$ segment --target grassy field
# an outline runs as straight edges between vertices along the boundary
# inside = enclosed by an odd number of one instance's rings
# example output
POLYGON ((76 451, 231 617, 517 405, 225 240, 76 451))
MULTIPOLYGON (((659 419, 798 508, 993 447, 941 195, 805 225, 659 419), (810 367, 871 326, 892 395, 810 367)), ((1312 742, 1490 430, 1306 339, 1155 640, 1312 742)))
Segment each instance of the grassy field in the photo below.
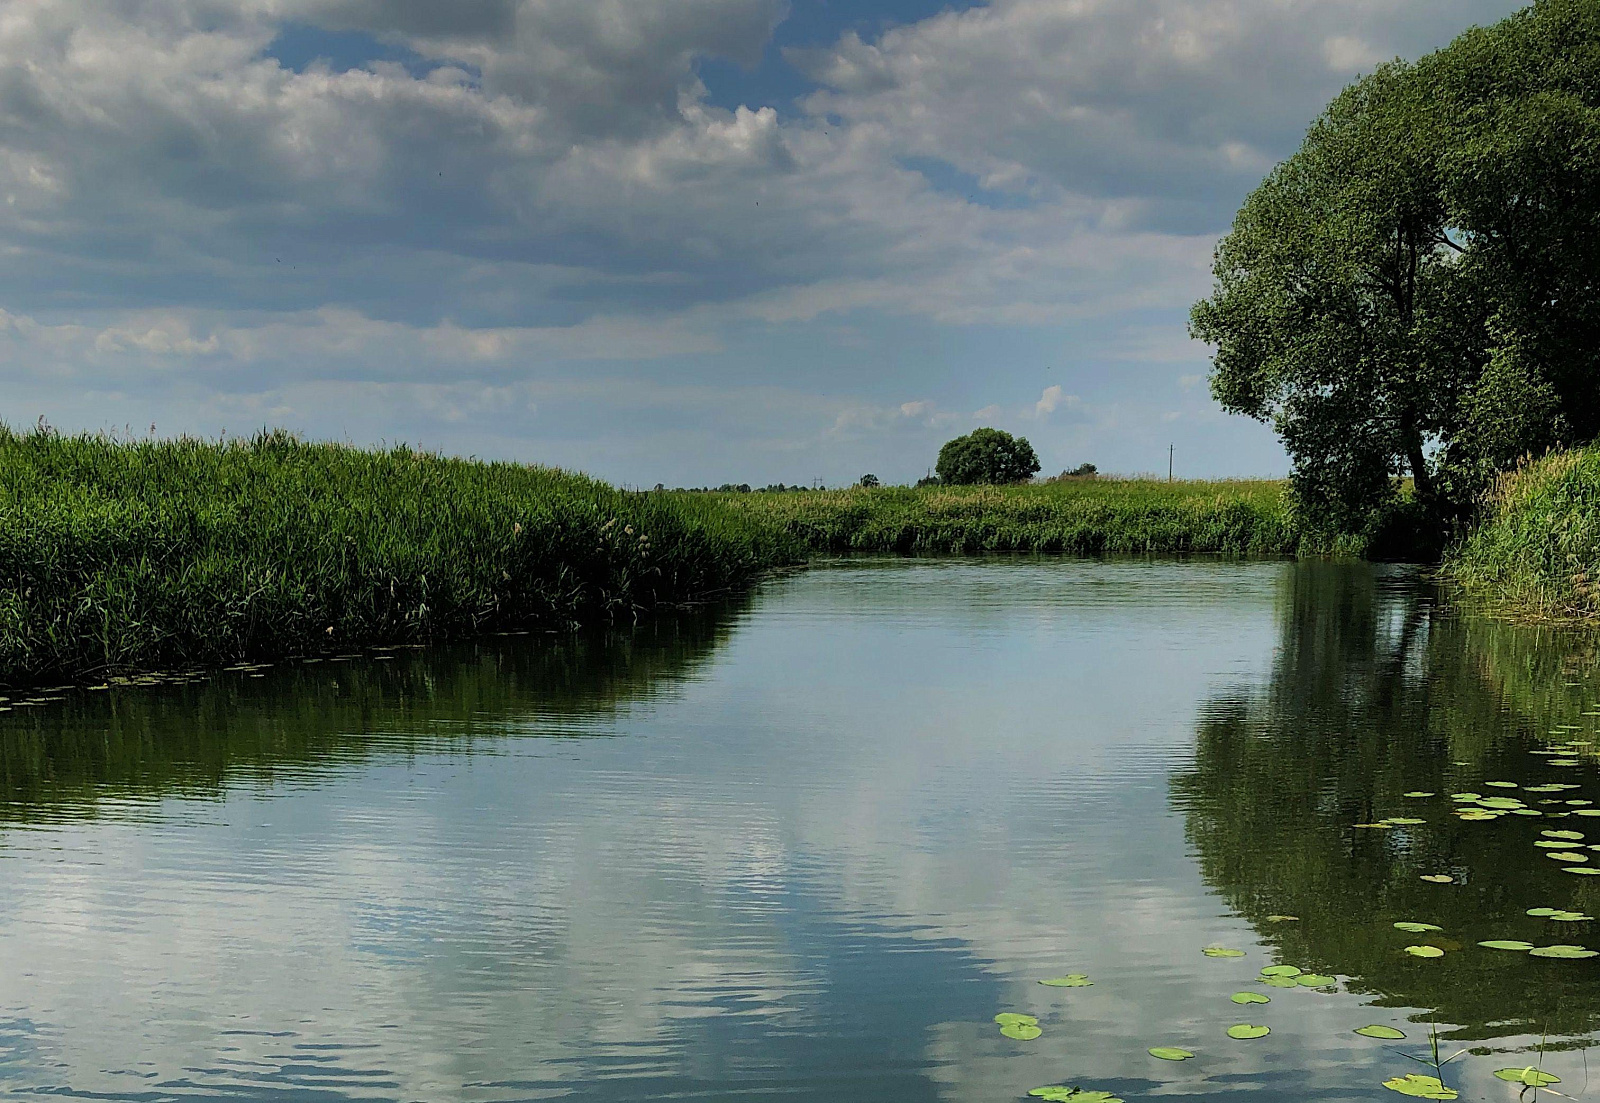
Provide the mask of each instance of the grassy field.
POLYGON ((956 552, 1020 551, 1089 554, 1206 553, 1237 555, 1295 554, 1299 543, 1287 513, 1281 481, 1179 482, 1097 479, 1005 487, 952 487, 855 489, 824 492, 775 492, 717 495, 736 513, 775 525, 815 551, 956 552))
POLYGON ((1588 622, 1600 617, 1600 446, 1546 455, 1500 478, 1492 492, 1484 521, 1447 557, 1446 570, 1471 601, 1502 613, 1523 618, 1588 622))
POLYGON ((543 468, 453 460, 403 449, 379 452, 303 442, 279 433, 228 444, 188 440, 130 443, 0 429, 0 683, 84 679, 127 670, 161 670, 347 649, 353 646, 462 638, 500 629, 563 628, 581 622, 624 621, 659 605, 694 601, 745 585, 765 569, 797 560, 804 551, 773 526, 707 496, 626 494, 589 479, 543 468))

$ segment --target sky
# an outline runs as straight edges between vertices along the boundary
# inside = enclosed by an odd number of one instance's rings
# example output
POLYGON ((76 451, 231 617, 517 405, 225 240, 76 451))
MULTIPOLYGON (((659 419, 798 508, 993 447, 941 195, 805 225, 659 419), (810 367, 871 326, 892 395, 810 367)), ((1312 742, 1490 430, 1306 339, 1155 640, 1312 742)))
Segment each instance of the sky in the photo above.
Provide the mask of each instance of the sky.
POLYGON ((1106 472, 1165 472, 1170 444, 1179 477, 1282 475, 1289 465, 1268 427, 1220 412, 1207 394, 1207 348, 1186 336, 1187 307, 1209 290, 1211 252, 1245 196, 1343 85, 1387 58, 1419 56, 1521 5, 1494 0, 371 0, 7 0, 0 24, 0 421, 125 434, 245 435, 266 425, 363 445, 400 442, 450 453, 572 467, 627 486, 912 479, 927 473, 943 440, 986 424, 1028 436, 1047 474, 1088 461, 1106 472))

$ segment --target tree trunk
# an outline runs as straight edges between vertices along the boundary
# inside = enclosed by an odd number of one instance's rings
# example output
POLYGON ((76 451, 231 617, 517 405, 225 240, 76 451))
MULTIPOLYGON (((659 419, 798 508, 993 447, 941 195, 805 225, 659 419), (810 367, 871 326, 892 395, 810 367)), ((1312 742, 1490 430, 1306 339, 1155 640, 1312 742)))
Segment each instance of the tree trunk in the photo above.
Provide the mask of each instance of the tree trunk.
POLYGON ((1408 414, 1402 417, 1401 430, 1407 460, 1412 471, 1416 495, 1423 500, 1432 499, 1434 489, 1432 475, 1424 455, 1422 436, 1416 425, 1413 417, 1408 414))

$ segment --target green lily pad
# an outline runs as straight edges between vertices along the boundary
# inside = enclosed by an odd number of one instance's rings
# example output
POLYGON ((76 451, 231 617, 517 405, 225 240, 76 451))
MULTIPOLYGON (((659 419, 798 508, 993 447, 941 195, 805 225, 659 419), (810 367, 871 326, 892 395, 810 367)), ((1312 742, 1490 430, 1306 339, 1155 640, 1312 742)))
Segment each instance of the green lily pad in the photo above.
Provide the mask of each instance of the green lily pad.
POLYGON ((1422 933, 1442 930, 1443 928, 1437 925, 1427 923, 1410 921, 1403 921, 1392 924, 1394 928, 1409 933, 1422 933))
POLYGON ((1575 852, 1567 851, 1556 851, 1545 854, 1546 857, 1554 860, 1571 862, 1575 864, 1580 863, 1585 863, 1589 860, 1587 855, 1575 852))
POLYGON ((1437 947, 1429 945, 1413 945, 1405 947, 1404 952, 1413 956, 1421 958, 1435 958, 1444 956, 1444 951, 1437 947))
POLYGON ((1600 808, 1579 808, 1574 811, 1574 815, 1585 817, 1600 817, 1600 808))
POLYGON ((1230 998, 1233 1003, 1242 1005, 1253 1004, 1263 1004, 1270 1003, 1270 998, 1264 994, 1251 991, 1241 991, 1233 994, 1230 998))
POLYGON ((1038 1038, 1042 1032, 1038 1026, 1038 1020, 1033 1016, 1016 1013, 1001 1013, 994 1016, 994 1021, 1000 1025, 1000 1032, 1007 1037, 1020 1040, 1032 1040, 1038 1038))
POLYGON ((1534 817, 1541 817, 1545 814, 1535 809, 1525 807, 1513 810, 1508 814, 1534 817))
POLYGON ((1047 1086, 1030 1090, 1028 1095, 1053 1103, 1106 1103, 1125 1103, 1122 1099, 1107 1091, 1088 1090, 1065 1086, 1047 1086))
POLYGON ((1526 910, 1525 914, 1537 917, 1546 917, 1555 915, 1560 913, 1560 909, 1544 907, 1537 907, 1526 910))
POLYGON ((1422 875, 1420 879, 1426 882, 1444 884, 1453 883, 1454 879, 1451 875, 1436 874, 1434 875, 1422 875))
POLYGON ((1495 809, 1515 810, 1526 806, 1520 799, 1509 797, 1485 797, 1478 802, 1481 807, 1495 809))
POLYGON ((1421 1074, 1412 1073, 1404 1076, 1397 1076, 1383 1082, 1383 1086, 1391 1090, 1410 1096, 1435 1100, 1453 1100, 1459 1097, 1457 1092, 1444 1086, 1438 1078, 1421 1074))
POLYGON ((1600 875, 1600 869, 1592 867, 1580 866, 1565 866, 1562 871, 1580 875, 1600 875))
POLYGON ((1264 977, 1275 977, 1294 978, 1302 975, 1302 970, 1292 965, 1274 965, 1262 969, 1260 975, 1264 977))
POLYGON ((1515 940, 1488 940, 1477 943, 1481 947, 1501 950, 1518 951, 1528 951, 1534 948, 1531 943, 1515 940))
POLYGON ((1592 921, 1593 917, 1580 912, 1560 911, 1552 914, 1546 917, 1552 921, 1559 922, 1585 922, 1592 921))
POLYGON ((1298 987, 1298 981, 1295 977, 1276 976, 1261 978, 1261 983, 1271 987, 1283 989, 1294 988, 1298 987))
POLYGON ((1070 974, 1065 976, 1040 980, 1038 984, 1054 987, 1067 987, 1065 988, 1090 986, 1094 983, 1084 974, 1070 974))
POLYGON ((1262 1025, 1248 1024, 1236 1024, 1229 1027, 1226 1032, 1229 1037, 1238 1040, 1248 1040, 1267 1036, 1270 1032, 1270 1028, 1262 1025))
POLYGON ((1585 838, 1585 833, 1571 830, 1559 830, 1547 829, 1540 832, 1541 836, 1552 839, 1577 840, 1581 840, 1585 838))
POLYGON ((1571 844, 1570 841, 1566 841, 1550 839, 1534 840, 1534 846, 1546 849, 1559 849, 1570 848, 1571 844))
POLYGON ((1191 1052, 1182 1048, 1159 1046, 1150 1048, 1147 1052, 1152 1056, 1166 1061, 1180 1061, 1192 1058, 1196 1056, 1191 1052))
POLYGON ((1422 799, 1432 797, 1436 795, 1433 791, 1411 791, 1403 794, 1404 797, 1414 799, 1422 799))
POLYGON ((1466 802, 1481 800, 1481 794, 1473 792, 1461 792, 1451 794, 1451 800, 1466 802))
POLYGON ((1396 826, 1410 826, 1423 824, 1427 821, 1421 818, 1409 817, 1390 817, 1381 822, 1396 826))
POLYGON ((1202 953, 1206 956, 1214 958, 1237 958, 1247 956, 1244 951, 1225 947, 1218 945, 1212 945, 1203 948, 1202 953))
POLYGON ((1560 1077, 1544 1072, 1533 1065, 1525 1068, 1504 1068, 1495 1070, 1493 1075, 1502 1080, 1534 1087, 1543 1087, 1562 1082, 1560 1077))
POLYGON ((1580 759, 1563 759, 1553 758, 1548 761, 1548 765, 1555 767, 1576 767, 1581 765, 1580 759))
POLYGON ((1500 788, 1519 788, 1518 783, 1500 780, 1484 781, 1484 786, 1500 788))
POLYGON ((1299 921, 1299 917, 1291 915, 1267 915, 1264 920, 1271 923, 1292 922, 1299 921))
POLYGON ((1458 818, 1464 821, 1474 822, 1479 822, 1493 820, 1499 818, 1499 813, 1484 811, 1467 811, 1458 813, 1458 818))
POLYGON ((1374 1024, 1355 1029, 1354 1033, 1371 1038, 1385 1040, 1403 1040, 1406 1036, 1402 1031, 1390 1026, 1374 1024))
POLYGON ((1600 952, 1594 951, 1581 946, 1573 945, 1558 945, 1536 948, 1530 952, 1530 956, 1559 959, 1580 959, 1600 956, 1600 952))
POLYGON ((1313 974, 1303 974, 1296 978, 1296 984, 1301 987, 1318 988, 1328 987, 1337 984, 1336 977, 1311 973, 1313 974))

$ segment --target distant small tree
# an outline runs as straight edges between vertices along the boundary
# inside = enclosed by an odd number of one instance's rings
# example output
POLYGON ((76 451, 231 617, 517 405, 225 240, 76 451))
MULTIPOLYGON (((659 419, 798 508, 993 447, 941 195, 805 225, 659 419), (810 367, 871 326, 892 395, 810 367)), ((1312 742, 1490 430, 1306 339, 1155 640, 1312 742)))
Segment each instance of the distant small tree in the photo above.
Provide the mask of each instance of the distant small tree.
POLYGON ((1097 466, 1091 463, 1083 463, 1076 468, 1071 470, 1068 474, 1075 477, 1082 477, 1084 478, 1097 476, 1098 472, 1097 466))
POLYGON ((1018 483, 1029 479, 1040 470, 1040 464, 1031 445, 1027 440, 993 428, 981 428, 946 443, 940 450, 935 470, 941 483, 955 485, 1018 483))
POLYGON ((940 481, 939 476, 930 474, 930 475, 920 478, 915 482, 915 487, 920 488, 939 485, 940 481))
POLYGON ((880 486, 880 479, 874 474, 869 473, 862 476, 859 482, 859 486, 863 488, 875 488, 880 486))

